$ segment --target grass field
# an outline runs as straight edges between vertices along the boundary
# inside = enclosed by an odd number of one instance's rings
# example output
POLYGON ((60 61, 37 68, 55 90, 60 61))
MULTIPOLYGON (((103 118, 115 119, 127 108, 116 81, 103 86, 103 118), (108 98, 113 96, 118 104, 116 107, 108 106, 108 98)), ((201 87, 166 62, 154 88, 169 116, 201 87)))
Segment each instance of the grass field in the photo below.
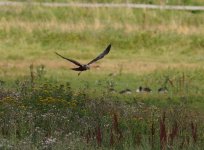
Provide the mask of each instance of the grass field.
POLYGON ((204 146, 203 123, 204 104, 203 100, 204 88, 204 56, 204 11, 183 11, 105 8, 51 8, 27 5, 25 6, 0 6, 0 13, 0 117, 0 148, 7 149, 108 149, 166 149, 200 149, 204 146), (89 61, 99 54, 109 43, 113 44, 110 53, 104 59, 93 65, 90 71, 84 72, 78 77, 76 73, 68 69, 74 66, 55 55, 55 51, 65 56, 76 59, 84 63, 89 61), (152 93, 136 93, 135 90, 140 86, 147 86, 152 88, 152 93), (133 93, 129 95, 122 95, 117 92, 127 88, 131 89, 133 93), (158 93, 157 89, 165 86, 169 89, 168 93, 162 94, 158 93), (110 92, 113 87, 117 93, 110 92))
MULTIPOLYGON (((204 5, 204 2, 201 0, 173 0, 169 1, 165 0, 32 0, 35 2, 67 2, 84 3, 137 3, 142 4, 140 3, 145 4, 159 4, 176 5, 204 5)), ((19 0, 17 1, 24 2, 29 2, 31 1, 25 0, 19 0)), ((14 0, 0 0, 3 1, 16 1, 14 0)))

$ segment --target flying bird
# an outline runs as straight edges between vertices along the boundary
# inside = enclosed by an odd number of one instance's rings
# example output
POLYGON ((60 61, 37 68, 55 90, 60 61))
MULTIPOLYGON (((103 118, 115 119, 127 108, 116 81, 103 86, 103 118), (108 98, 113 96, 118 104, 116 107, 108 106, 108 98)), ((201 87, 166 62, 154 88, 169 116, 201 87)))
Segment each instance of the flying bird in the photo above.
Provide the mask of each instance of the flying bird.
POLYGON ((85 71, 90 69, 90 65, 95 62, 101 59, 106 55, 108 54, 111 48, 111 44, 109 44, 107 48, 99 55, 94 59, 90 61, 90 62, 86 64, 82 64, 75 60, 67 58, 61 55, 56 52, 55 53, 62 58, 73 63, 79 67, 74 68, 70 68, 75 71, 79 71, 78 75, 80 75, 82 71, 85 71))

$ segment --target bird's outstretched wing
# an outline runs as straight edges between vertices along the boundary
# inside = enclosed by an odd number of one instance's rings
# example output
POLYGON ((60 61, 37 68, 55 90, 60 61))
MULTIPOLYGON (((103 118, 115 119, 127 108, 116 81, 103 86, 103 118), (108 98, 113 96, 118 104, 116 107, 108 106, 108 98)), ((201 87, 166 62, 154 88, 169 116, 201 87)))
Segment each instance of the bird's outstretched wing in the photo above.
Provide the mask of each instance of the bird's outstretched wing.
POLYGON ((98 56, 87 64, 88 65, 89 65, 99 60, 100 59, 101 59, 106 55, 108 54, 111 48, 111 44, 109 44, 107 48, 98 56))
POLYGON ((83 67, 81 66, 83 65, 78 62, 72 59, 67 58, 61 55, 56 52, 55 53, 62 58, 71 62, 78 66, 83 67))

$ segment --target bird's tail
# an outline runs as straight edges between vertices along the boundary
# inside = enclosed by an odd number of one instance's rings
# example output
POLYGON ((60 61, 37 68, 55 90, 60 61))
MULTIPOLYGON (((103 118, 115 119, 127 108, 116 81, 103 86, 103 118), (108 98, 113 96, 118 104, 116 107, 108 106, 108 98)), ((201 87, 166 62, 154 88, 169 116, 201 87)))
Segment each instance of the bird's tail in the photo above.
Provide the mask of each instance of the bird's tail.
POLYGON ((80 67, 76 68, 71 68, 71 70, 77 71, 81 71, 80 67))
POLYGON ((70 70, 79 71, 78 76, 79 76, 82 72, 80 68, 71 68, 72 69, 70 70))

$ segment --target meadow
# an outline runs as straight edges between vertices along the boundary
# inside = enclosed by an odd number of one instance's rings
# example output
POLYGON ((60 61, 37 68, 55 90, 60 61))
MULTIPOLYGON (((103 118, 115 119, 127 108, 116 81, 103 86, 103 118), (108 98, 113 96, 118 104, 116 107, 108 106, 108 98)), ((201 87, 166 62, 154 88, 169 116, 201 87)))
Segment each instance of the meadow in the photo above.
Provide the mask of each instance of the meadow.
MULTIPOLYGON (((203 5, 204 3, 202 0, 170 0, 172 1, 164 0, 31 0, 33 1, 25 0, 18 0, 18 2, 69 2, 74 3, 72 2, 77 3, 137 3, 142 4, 140 3, 145 4, 159 4, 176 5, 203 5)), ((17 1, 15 0, 0 0, 1 1, 17 1)))
POLYGON ((0 117, 0 149, 7 149, 202 149, 204 145, 204 129, 203 122, 204 104, 203 100, 204 88, 203 66, 204 62, 204 18, 204 11, 184 11, 108 8, 52 8, 28 5, 22 6, 0 6, 0 13, 0 117), (69 68, 74 66, 58 57, 54 52, 58 52, 63 55, 84 62, 88 62, 102 51, 110 42, 113 48, 106 57, 92 66, 91 70, 83 73, 79 76, 69 68), (140 86, 147 86, 152 88, 152 93, 136 93, 136 89, 140 86), (157 93, 159 87, 168 87, 168 93, 157 93), (127 88, 131 89, 133 94, 119 94, 120 91, 127 88), (111 92, 113 88, 117 92, 111 92))

